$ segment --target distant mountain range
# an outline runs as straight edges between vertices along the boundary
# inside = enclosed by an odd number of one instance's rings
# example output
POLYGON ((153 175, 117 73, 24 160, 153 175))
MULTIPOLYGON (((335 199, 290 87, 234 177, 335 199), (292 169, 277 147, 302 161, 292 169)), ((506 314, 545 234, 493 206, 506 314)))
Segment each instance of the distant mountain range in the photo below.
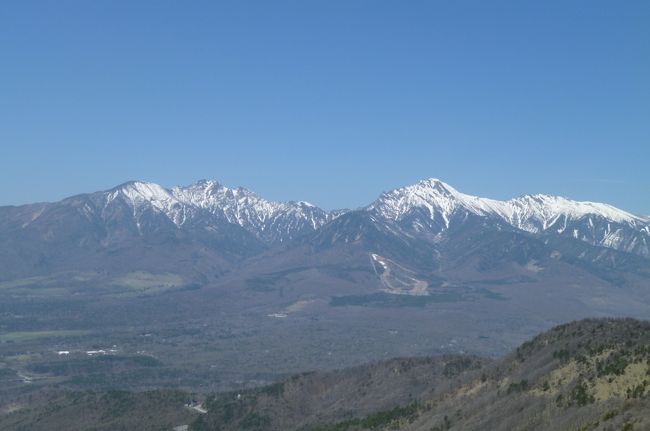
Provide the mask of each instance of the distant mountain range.
POLYGON ((244 188, 229 188, 213 181, 202 180, 188 186, 168 189, 156 184, 138 181, 128 182, 109 190, 69 197, 59 202, 0 207, 0 277, 6 279, 64 271, 87 270, 113 272, 138 270, 179 272, 200 280, 212 279, 241 268, 245 261, 256 262, 264 255, 264 267, 313 266, 315 261, 341 267, 343 271, 355 262, 373 271, 384 291, 391 293, 427 294, 431 286, 443 284, 452 268, 468 273, 468 265, 482 273, 497 268, 513 274, 512 264, 533 274, 558 262, 583 268, 614 283, 625 283, 629 274, 647 274, 650 263, 650 220, 602 203, 580 202, 549 195, 526 195, 506 202, 467 195, 436 179, 429 179, 384 193, 368 206, 353 210, 326 211, 306 202, 271 202, 244 188))
MULTIPOLYGON (((347 367, 396 357, 467 353, 495 356, 503 354, 544 329, 582 317, 619 317, 650 318, 650 220, 609 206, 538 194, 502 201, 465 195, 439 180, 430 179, 384 193, 366 207, 329 212, 305 202, 270 202, 243 188, 229 188, 210 180, 168 189, 152 183, 129 182, 109 190, 69 197, 59 202, 0 207, 0 347, 7 361, 0 384, 24 394, 23 376, 33 376, 34 385, 53 384, 71 389, 94 389, 100 384, 137 390, 178 385, 214 390, 235 389, 276 381, 296 372, 347 367), (107 345, 121 351, 106 358, 87 355, 107 345), (30 362, 20 358, 31 351, 30 362)), ((241 391, 244 400, 221 398, 207 402, 206 429, 241 429, 257 423, 256 429, 301 429, 302 424, 322 424, 321 430, 381 428, 374 421, 404 411, 418 426, 389 421, 388 429, 518 429, 531 417, 544 418, 535 429, 570 429, 587 424, 576 422, 572 403, 596 399, 585 406, 593 429, 604 414, 603 405, 624 406, 624 394, 598 402, 601 387, 637 391, 632 383, 640 366, 614 383, 596 365, 606 359, 619 368, 618 353, 605 357, 594 343, 609 337, 607 322, 574 326, 559 334, 526 345, 493 368, 476 363, 479 374, 448 393, 457 375, 445 376, 446 362, 405 361, 428 388, 442 388, 441 397, 418 391, 407 371, 392 375, 400 359, 378 366, 378 379, 366 380, 366 370, 312 376, 267 388, 269 397, 241 391), (323 388, 335 403, 326 406, 304 394, 314 387, 323 388), (354 417, 338 402, 340 395, 362 401, 354 417), (590 383, 586 390, 575 376, 559 381, 581 366, 590 383), (524 417, 523 421, 490 423, 491 411, 500 411, 498 417, 524 417), (435 400, 433 405, 412 405, 414 399, 435 400), (270 409, 269 424, 255 421, 270 409), (371 383, 379 395, 364 399, 371 383), (390 391, 396 396, 389 404, 382 401, 390 391), (229 411, 239 404, 246 410, 229 411), (530 407, 523 416, 513 414, 530 407)), ((613 332, 615 341, 623 334, 647 333, 647 324, 623 323, 613 332)), ((187 424, 187 409, 170 413, 169 419, 187 424)), ((159 402, 135 395, 130 405, 150 405, 159 402)), ((112 398, 98 405, 124 405, 123 398, 112 398)), ((43 399, 45 407, 70 400, 65 395, 60 401, 43 399)), ((615 423, 622 426, 628 418, 622 410, 615 423)), ((176 393, 174 404, 187 402, 176 393)), ((93 394, 85 401, 98 406, 93 394)), ((15 418, 31 415, 29 408, 15 418)))

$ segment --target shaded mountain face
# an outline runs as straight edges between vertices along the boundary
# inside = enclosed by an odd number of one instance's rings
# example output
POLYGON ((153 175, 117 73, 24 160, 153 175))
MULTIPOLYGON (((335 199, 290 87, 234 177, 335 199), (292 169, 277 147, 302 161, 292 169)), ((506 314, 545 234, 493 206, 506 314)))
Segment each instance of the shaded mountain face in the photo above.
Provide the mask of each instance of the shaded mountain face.
POLYGON ((326 263, 330 266, 349 264, 351 256, 375 274, 378 285, 393 293, 425 294, 429 286, 454 276, 459 270, 482 273, 513 272, 522 267, 551 267, 561 263, 604 275, 613 270, 616 283, 625 283, 626 274, 647 275, 650 252, 650 221, 604 204, 572 201, 564 198, 543 195, 525 196, 505 202, 467 195, 438 180, 430 179, 385 193, 368 206, 357 210, 328 212, 305 202, 270 202, 243 188, 229 188, 215 182, 203 180, 189 186, 167 189, 153 183, 129 182, 107 191, 75 196, 59 202, 0 208, 0 262, 3 279, 70 270, 126 271, 171 269, 201 280, 211 280, 237 267, 251 267, 243 262, 262 255, 267 267, 274 264, 306 267, 326 263))

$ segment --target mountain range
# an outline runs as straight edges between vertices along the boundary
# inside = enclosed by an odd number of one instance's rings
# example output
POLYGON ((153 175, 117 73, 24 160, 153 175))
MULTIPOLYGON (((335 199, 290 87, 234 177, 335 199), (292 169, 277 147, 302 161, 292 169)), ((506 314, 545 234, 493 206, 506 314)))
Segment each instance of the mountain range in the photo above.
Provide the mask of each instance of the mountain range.
MULTIPOLYGON (((439 180, 431 179, 383 193, 367 206, 350 210, 327 211, 305 202, 271 202, 244 188, 230 188, 212 181, 201 181, 186 187, 165 188, 152 183, 129 182, 109 190, 69 197, 58 202, 0 207, 0 388, 0 409, 29 383, 34 388, 54 386, 73 390, 178 388, 201 392, 238 390, 279 381, 301 371, 341 369, 393 358, 469 354, 491 357, 501 356, 534 335, 560 324, 580 318, 615 317, 650 318, 650 220, 610 206, 543 195, 526 196, 504 201, 468 196, 439 180)), ((544 382, 536 378, 533 360, 530 372, 505 386, 491 387, 484 395, 497 401, 504 390, 515 401, 522 381, 536 382, 531 397, 544 382)), ((445 425, 444 416, 455 410, 455 403, 437 412, 422 412, 423 430, 445 425)), ((335 429, 349 418, 336 415, 323 419, 335 429)), ((216 424, 223 422, 218 401, 209 408, 216 424)), ((455 418, 458 429, 473 429, 464 426, 478 417, 455 418)), ((403 383, 407 399, 413 386, 408 378, 403 383)), ((410 401, 400 398, 396 404, 377 405, 381 410, 410 401)), ((121 396, 106 405, 123 405, 121 396)), ((493 429, 479 421, 476 429, 493 429)), ((564 341, 557 341, 555 350, 562 350, 564 341)), ((571 395, 572 386, 558 392, 571 395)), ((238 429, 239 419, 228 429, 238 429)))
POLYGON ((550 195, 529 195, 502 201, 468 195, 437 179, 427 179, 412 185, 385 192, 367 206, 352 210, 327 211, 303 201, 271 202, 244 188, 229 188, 214 181, 202 180, 188 186, 168 189, 153 183, 131 181, 109 190, 69 197, 58 202, 0 207, 0 277, 5 280, 64 271, 92 270, 112 273, 139 270, 158 271, 163 267, 198 281, 217 278, 237 270, 246 262, 264 257, 265 267, 272 260, 301 267, 314 265, 314 260, 344 267, 364 260, 388 293, 426 294, 428 287, 443 280, 450 267, 467 270, 467 265, 480 272, 515 264, 535 273, 553 260, 589 269, 592 273, 616 283, 625 283, 631 274, 647 274, 650 261, 650 220, 603 203, 581 202, 550 195))

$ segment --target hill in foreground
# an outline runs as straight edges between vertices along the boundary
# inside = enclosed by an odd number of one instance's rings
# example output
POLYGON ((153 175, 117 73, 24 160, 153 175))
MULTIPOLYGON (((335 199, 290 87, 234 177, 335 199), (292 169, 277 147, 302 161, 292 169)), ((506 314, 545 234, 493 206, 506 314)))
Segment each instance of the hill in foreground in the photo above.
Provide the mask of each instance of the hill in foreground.
POLYGON ((147 417, 151 417, 150 429, 168 429, 185 424, 191 430, 299 430, 303 431, 386 430, 438 431, 445 430, 650 430, 650 322, 627 319, 590 319, 559 326, 532 339, 502 359, 488 360, 470 356, 451 356, 397 359, 343 370, 301 374, 279 383, 250 390, 226 393, 208 397, 201 406, 208 411, 202 414, 183 405, 192 395, 173 393, 122 393, 116 402, 116 395, 59 393, 54 403, 46 397, 20 406, 20 402, 0 417, 0 429, 47 429, 54 419, 61 429, 142 429, 147 417))

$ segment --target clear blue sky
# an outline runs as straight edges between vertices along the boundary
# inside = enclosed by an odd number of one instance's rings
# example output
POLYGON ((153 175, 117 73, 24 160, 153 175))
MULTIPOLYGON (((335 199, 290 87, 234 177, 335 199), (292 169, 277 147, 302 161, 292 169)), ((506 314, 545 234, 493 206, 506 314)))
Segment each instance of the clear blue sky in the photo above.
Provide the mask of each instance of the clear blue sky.
POLYGON ((539 192, 607 202, 636 213, 650 214, 650 1, 352 1, 89 1, 2 1, 0 14, 0 205, 57 199, 76 193, 105 189, 134 178, 172 186, 210 177, 231 186, 243 185, 272 200, 305 199, 327 208, 360 206, 372 201, 380 192, 428 177, 437 177, 465 192, 499 199, 539 192))

